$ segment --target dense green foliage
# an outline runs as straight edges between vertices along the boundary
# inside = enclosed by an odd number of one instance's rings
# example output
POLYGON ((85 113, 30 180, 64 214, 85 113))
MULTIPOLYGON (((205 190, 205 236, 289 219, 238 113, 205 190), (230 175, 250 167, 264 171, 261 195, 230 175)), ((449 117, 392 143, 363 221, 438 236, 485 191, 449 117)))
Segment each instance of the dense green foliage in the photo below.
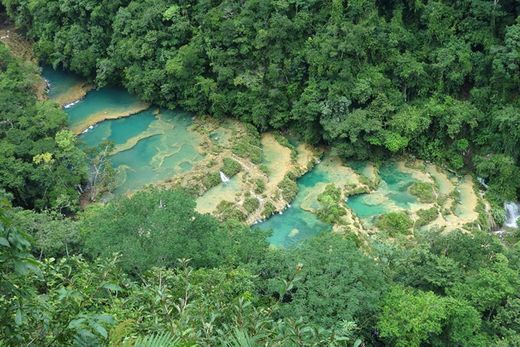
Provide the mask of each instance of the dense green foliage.
POLYGON ((78 203, 79 194, 78 187, 86 179, 86 157, 76 146, 76 137, 66 129, 66 115, 57 105, 48 101, 38 101, 35 95, 35 84, 39 79, 38 71, 34 65, 20 61, 12 56, 4 45, 0 42, 0 187, 13 195, 15 204, 29 208, 43 209, 52 207, 66 211, 74 210, 78 203))
POLYGON ((317 323, 326 328, 339 328, 349 321, 354 321, 359 324, 358 328, 367 329, 374 323, 373 318, 378 309, 379 301, 385 290, 385 278, 381 270, 373 260, 364 255, 353 242, 338 236, 326 234, 315 238, 290 252, 276 252, 267 255, 260 265, 258 270, 261 275, 259 284, 263 292, 272 293, 281 303, 280 314, 285 317, 303 318, 305 322, 317 323))
POLYGON ((343 206, 344 202, 342 198, 342 194, 340 189, 334 185, 332 184, 326 186, 325 191, 318 196, 318 201, 321 206, 317 212, 317 216, 326 223, 331 224, 336 224, 341 222, 341 217, 346 214, 346 212, 343 206))
POLYGON ((3 202, 0 225, 0 272, 2 277, 0 303, 0 340, 9 345, 71 345, 133 345, 137 341, 168 333, 173 345, 236 345, 237 341, 287 345, 352 345, 358 339, 368 346, 392 345, 399 346, 512 346, 519 342, 518 307, 520 288, 519 245, 507 249, 495 237, 483 232, 443 234, 429 231, 418 232, 414 241, 403 238, 392 240, 372 239, 368 255, 352 241, 338 235, 325 233, 292 249, 278 250, 265 248, 265 236, 232 222, 218 223, 209 216, 197 216, 192 210, 193 202, 180 191, 150 191, 112 202, 105 207, 91 209, 80 215, 81 235, 90 249, 97 247, 100 259, 85 259, 80 255, 72 255, 84 246, 69 249, 70 254, 55 252, 57 259, 44 256, 40 263, 31 256, 52 251, 46 244, 38 243, 31 247, 30 235, 18 229, 36 219, 47 226, 29 228, 28 232, 38 239, 40 233, 62 246, 69 237, 61 229, 72 227, 69 221, 12 210, 3 202), (157 236, 162 237, 164 247, 155 241, 157 236), (192 260, 171 260, 188 255, 192 260), (149 225, 148 235, 138 233, 149 225))
POLYGON ((75 254, 80 252, 82 245, 81 235, 78 221, 68 218, 64 218, 62 214, 51 212, 38 213, 28 210, 18 210, 13 217, 13 224, 18 230, 23 230, 32 236, 34 249, 34 253, 47 258, 67 256, 71 254, 75 254))
MULTIPOLYGON (((508 170, 486 175, 497 200, 514 197, 520 184, 519 175, 511 176, 509 172, 517 171, 520 154, 520 110, 518 88, 520 81, 520 28, 518 3, 513 0, 343 1, 248 0, 239 3, 229 0, 207 1, 130 0, 104 1, 85 0, 64 4, 59 0, 2 0, 8 13, 35 43, 37 53, 46 62, 63 67, 103 84, 120 83, 145 100, 171 107, 180 106, 190 111, 220 117, 232 115, 261 129, 292 127, 312 142, 326 141, 345 155, 366 158, 376 153, 411 151, 427 159, 446 162, 456 169, 473 166, 475 155, 490 156, 510 166, 508 170)), ((260 161, 253 141, 236 145, 237 152, 260 161)))
POLYGON ((439 215, 439 211, 438 210, 435 206, 428 209, 422 209, 417 211, 417 215, 419 218, 415 221, 415 225, 416 227, 420 227, 426 225, 427 225, 437 219, 439 215))
POLYGON ((380 230, 385 231, 391 236, 403 235, 408 233, 413 224, 413 222, 410 217, 406 212, 390 212, 383 215, 379 216, 376 222, 377 226, 380 230))
POLYGON ((101 255, 107 257, 115 253, 121 253, 120 263, 124 270, 130 272, 141 273, 155 266, 172 267, 179 258, 191 259, 190 264, 197 268, 202 267, 214 267, 226 264, 231 265, 254 260, 265 250, 267 244, 262 233, 249 233, 242 227, 230 224, 219 224, 213 217, 195 212, 195 203, 191 197, 183 192, 171 191, 152 191, 150 192, 138 192, 132 199, 122 198, 97 211, 88 214, 82 224, 85 236, 85 251, 94 257, 101 255))
MULTIPOLYGON (((503 241, 484 230, 442 233, 419 227, 438 216, 437 208, 419 211, 415 224, 406 212, 391 212, 374 221, 383 232, 372 235, 345 236, 327 232, 285 250, 268 247, 265 235, 238 222, 246 217, 232 202, 222 202, 216 210, 217 218, 196 213, 193 198, 181 190, 148 190, 76 211, 79 192, 83 186, 91 190, 90 201, 111 183, 106 147, 91 155, 92 165, 106 172, 106 182, 92 190, 96 182, 86 182, 86 155, 76 148, 74 135, 65 129, 65 114, 54 104, 36 99, 33 84, 38 70, 14 58, 0 44, 0 345, 42 346, 220 346, 469 346, 520 346, 520 246, 518 232, 503 241)), ((11 17, 35 42, 35 49, 43 61, 67 68, 102 84, 119 82, 145 100, 220 117, 231 115, 255 125, 246 127, 247 135, 233 144, 233 154, 262 163, 262 152, 258 128, 293 128, 311 142, 327 141, 343 156, 365 157, 405 151, 458 168, 471 168, 489 184, 488 196, 494 204, 516 199, 520 185, 520 108, 518 94, 520 79, 520 28, 518 4, 512 0, 411 1, 233 0, 166 1, 136 0, 1 0, 11 17)), ((321 218, 331 223, 340 221, 343 214, 341 192, 331 184, 319 197, 321 218)), ((279 185, 284 199, 291 200, 297 192, 294 174, 288 174, 279 185)), ((436 197, 432 187, 416 186, 411 191, 428 201, 436 197)), ((260 200, 248 195, 242 207, 249 212, 261 207, 260 200)), ((238 163, 228 158, 221 169, 230 176, 240 170, 238 163)), ((207 189, 221 181, 217 172, 204 178, 207 189)), ((271 215, 276 209, 270 201, 262 205, 264 217, 271 215)), ((257 194, 265 190, 265 181, 255 181, 257 194)))

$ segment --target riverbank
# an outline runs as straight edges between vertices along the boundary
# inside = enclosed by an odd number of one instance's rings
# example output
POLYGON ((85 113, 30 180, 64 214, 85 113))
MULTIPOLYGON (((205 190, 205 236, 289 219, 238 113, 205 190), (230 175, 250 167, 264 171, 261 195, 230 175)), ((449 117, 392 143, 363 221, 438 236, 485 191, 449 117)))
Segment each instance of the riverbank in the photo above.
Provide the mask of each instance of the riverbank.
MULTIPOLYGON (((36 66, 38 65, 38 61, 34 54, 32 47, 32 43, 19 34, 13 25, 9 22, 7 18, 0 14, 0 42, 5 44, 13 55, 36 66)), ((40 74, 35 74, 36 78, 33 83, 35 94, 39 100, 44 100, 47 96, 47 84, 40 74)))
MULTIPOLYGON (((106 88, 90 92, 67 110, 72 130, 92 146, 103 140, 117 139, 110 160, 118 170, 118 193, 129 194, 150 184, 161 187, 183 187, 197 196, 197 212, 211 214, 223 220, 233 218, 253 226, 271 218, 269 223, 260 225, 285 230, 275 238, 280 242, 294 242, 313 234, 313 229, 326 230, 344 234, 353 233, 361 237, 378 232, 377 219, 388 213, 405 212, 414 223, 414 228, 435 228, 446 231, 463 228, 478 221, 477 203, 478 199, 470 180, 456 181, 435 165, 408 158, 396 161, 391 167, 367 163, 349 163, 337 157, 328 156, 326 148, 317 148, 301 143, 291 143, 282 133, 270 132, 260 134, 251 126, 232 119, 217 120, 209 117, 197 116, 190 120, 152 110, 147 111, 149 120, 120 122, 122 118, 137 119, 149 105, 141 102, 120 89, 106 88), (320 197, 331 183, 340 191, 341 199, 337 203, 342 215, 330 225, 318 220, 323 207, 320 197), (412 186, 432 190, 430 200, 424 201, 412 194, 412 186)), ((65 84, 74 89, 78 82, 72 79, 65 84)))
POLYGON ((134 115, 140 112, 144 111, 150 107, 150 105, 143 102, 139 102, 134 105, 130 105, 122 109, 105 109, 96 113, 90 115, 85 119, 75 124, 70 127, 73 132, 78 135, 84 132, 90 128, 102 122, 110 120, 114 120, 134 115))

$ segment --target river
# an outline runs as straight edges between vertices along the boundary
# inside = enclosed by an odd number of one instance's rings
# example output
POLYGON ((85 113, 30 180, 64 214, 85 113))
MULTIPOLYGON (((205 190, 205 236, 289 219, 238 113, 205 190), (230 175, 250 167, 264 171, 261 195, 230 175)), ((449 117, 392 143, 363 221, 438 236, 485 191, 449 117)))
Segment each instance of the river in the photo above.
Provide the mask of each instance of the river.
MULTIPOLYGON (((177 110, 164 110, 141 102, 121 88, 108 87, 89 91, 82 89, 84 85, 81 80, 68 73, 44 68, 43 73, 50 86, 48 96, 64 104, 71 128, 86 146, 93 147, 110 140, 114 145, 111 161, 117 173, 117 183, 116 194, 123 194, 190 172, 197 163, 204 159, 205 153, 200 150, 202 140, 200 135, 190 128, 194 117, 188 113, 177 110), (71 103, 73 97, 79 95, 84 97, 71 103)), ((375 179, 371 175, 378 175, 380 184, 369 194, 361 194, 347 198, 344 203, 350 213, 369 229, 376 217, 384 213, 397 210, 414 211, 429 207, 418 204, 417 199, 409 193, 408 188, 418 180, 410 169, 405 170, 394 162, 383 163, 376 174, 372 164, 361 162, 344 163, 340 160, 327 158, 297 180, 298 193, 288 208, 255 225, 254 228, 272 229, 273 233, 269 240, 274 246, 288 247, 319 233, 332 230, 332 226, 319 220, 313 212, 320 207, 317 198, 327 184, 333 183, 338 185, 359 184, 360 178, 375 179)), ((240 182, 246 181, 242 174, 211 189, 198 203, 199 209, 211 211, 223 197, 228 196, 231 202, 245 188, 240 182)), ((277 172, 282 165, 278 159, 282 159, 280 149, 270 150, 266 147, 264 155, 264 165, 271 166, 270 171, 280 181, 283 177, 283 172, 277 172)), ((220 129, 210 134, 212 140, 225 137, 226 129, 220 129)), ((454 223, 437 220, 437 224, 445 227, 454 223)), ((451 184, 449 179, 438 171, 434 171, 437 176, 442 176, 443 180, 451 184)), ((432 184, 436 181, 418 170, 415 175, 423 174, 432 184)), ((286 148, 283 156, 290 161, 290 151, 286 148)), ((450 190, 444 187, 440 193, 448 196, 450 190)), ((467 207, 465 203, 457 209, 467 207)))

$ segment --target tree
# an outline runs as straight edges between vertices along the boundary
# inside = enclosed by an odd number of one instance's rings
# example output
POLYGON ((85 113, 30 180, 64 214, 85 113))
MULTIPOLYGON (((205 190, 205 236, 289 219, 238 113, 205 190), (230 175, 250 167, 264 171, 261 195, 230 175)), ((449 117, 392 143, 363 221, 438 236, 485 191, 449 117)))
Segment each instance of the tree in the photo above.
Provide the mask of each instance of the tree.
POLYGON ((408 233, 413 225, 413 222, 409 216, 406 212, 389 212, 389 213, 382 215, 378 218, 377 223, 378 228, 387 232, 392 236, 403 235, 408 233))
POLYGON ((121 266, 127 271, 134 274, 141 273, 155 266, 174 267, 178 258, 189 258, 194 267, 214 267, 224 264, 238 264, 247 260, 253 261, 256 257, 260 257, 267 245, 263 233, 251 233, 240 227, 229 225, 220 225, 215 218, 195 212, 195 203, 192 197, 181 191, 159 190, 136 192, 131 198, 122 197, 109 203, 106 207, 94 210, 87 214, 81 224, 85 239, 86 252, 93 257, 101 256, 109 257, 116 252, 121 253, 121 266), (240 249, 247 244, 249 248, 255 251, 251 254, 245 254, 240 249))
POLYGON ((76 146, 76 140, 73 134, 64 129, 66 125, 66 115, 57 105, 49 101, 38 101, 35 95, 34 82, 37 78, 36 66, 19 61, 10 54, 4 45, 0 43, 0 59, 2 63, 0 70, 0 187, 13 194, 15 204, 23 207, 39 209, 56 208, 64 213, 74 211, 79 201, 78 187, 82 185, 86 176, 85 156, 76 146))
POLYGON ((515 201, 520 187, 520 168, 510 156, 499 154, 493 154, 485 156, 477 156, 475 159, 477 175, 489 181, 489 188, 486 197, 502 206, 504 201, 515 201))
POLYGON ((318 217, 327 223, 332 224, 341 222, 341 217, 346 214, 346 212, 343 206, 344 202, 342 198, 341 190, 332 184, 326 186, 325 191, 318 196, 318 200, 321 206, 321 207, 317 212, 318 217))
POLYGON ((340 236, 326 233, 310 240, 292 250, 272 252, 264 261, 256 266, 260 279, 261 292, 270 295, 280 303, 280 315, 287 318, 291 317, 295 319, 302 317, 305 321, 322 327, 335 329, 340 327, 343 322, 355 321, 360 329, 368 329, 371 323, 370 317, 378 311, 379 301, 386 288, 385 277, 374 261, 361 253, 353 241, 344 239, 340 236))
POLYGON ((377 325, 381 336, 396 346, 419 346, 424 342, 432 335, 441 333, 443 322, 447 317, 445 301, 431 292, 414 292, 403 288, 399 286, 393 286, 386 295, 382 304, 382 312, 377 325))
POLYGON ((108 142, 104 142, 93 148, 86 150, 90 158, 90 172, 88 185, 87 187, 89 199, 91 202, 95 202, 96 200, 102 193, 113 190, 115 183, 115 173, 110 161, 110 154, 114 147, 112 143, 108 142))
POLYGON ((481 268, 478 272, 468 275, 463 283, 457 283, 448 293, 452 296, 466 299, 470 303, 481 312, 487 312, 489 317, 495 312, 498 307, 510 297, 517 293, 520 287, 520 275, 514 270, 509 267, 508 259, 500 253, 493 262, 487 267, 481 268))
POLYGON ((13 224, 17 229, 26 231, 33 238, 33 248, 32 253, 40 258, 57 258, 80 253, 81 247, 82 246, 78 222, 72 219, 65 217, 59 213, 50 211, 40 213, 28 210, 17 210, 13 215, 13 224))

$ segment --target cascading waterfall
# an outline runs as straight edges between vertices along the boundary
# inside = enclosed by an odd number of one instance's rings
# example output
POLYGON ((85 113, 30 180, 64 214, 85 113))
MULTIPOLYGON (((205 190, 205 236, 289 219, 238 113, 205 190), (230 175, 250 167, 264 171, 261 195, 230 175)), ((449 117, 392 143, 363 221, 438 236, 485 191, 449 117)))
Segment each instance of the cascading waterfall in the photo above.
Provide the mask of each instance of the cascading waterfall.
POLYGON ((504 226, 512 228, 518 228, 518 224, 517 221, 519 217, 520 219, 520 203, 508 202, 504 204, 506 219, 504 225, 504 226))
POLYGON ((218 172, 220 173, 220 178, 222 182, 223 183, 225 184, 230 181, 229 177, 227 177, 222 171, 218 172))

